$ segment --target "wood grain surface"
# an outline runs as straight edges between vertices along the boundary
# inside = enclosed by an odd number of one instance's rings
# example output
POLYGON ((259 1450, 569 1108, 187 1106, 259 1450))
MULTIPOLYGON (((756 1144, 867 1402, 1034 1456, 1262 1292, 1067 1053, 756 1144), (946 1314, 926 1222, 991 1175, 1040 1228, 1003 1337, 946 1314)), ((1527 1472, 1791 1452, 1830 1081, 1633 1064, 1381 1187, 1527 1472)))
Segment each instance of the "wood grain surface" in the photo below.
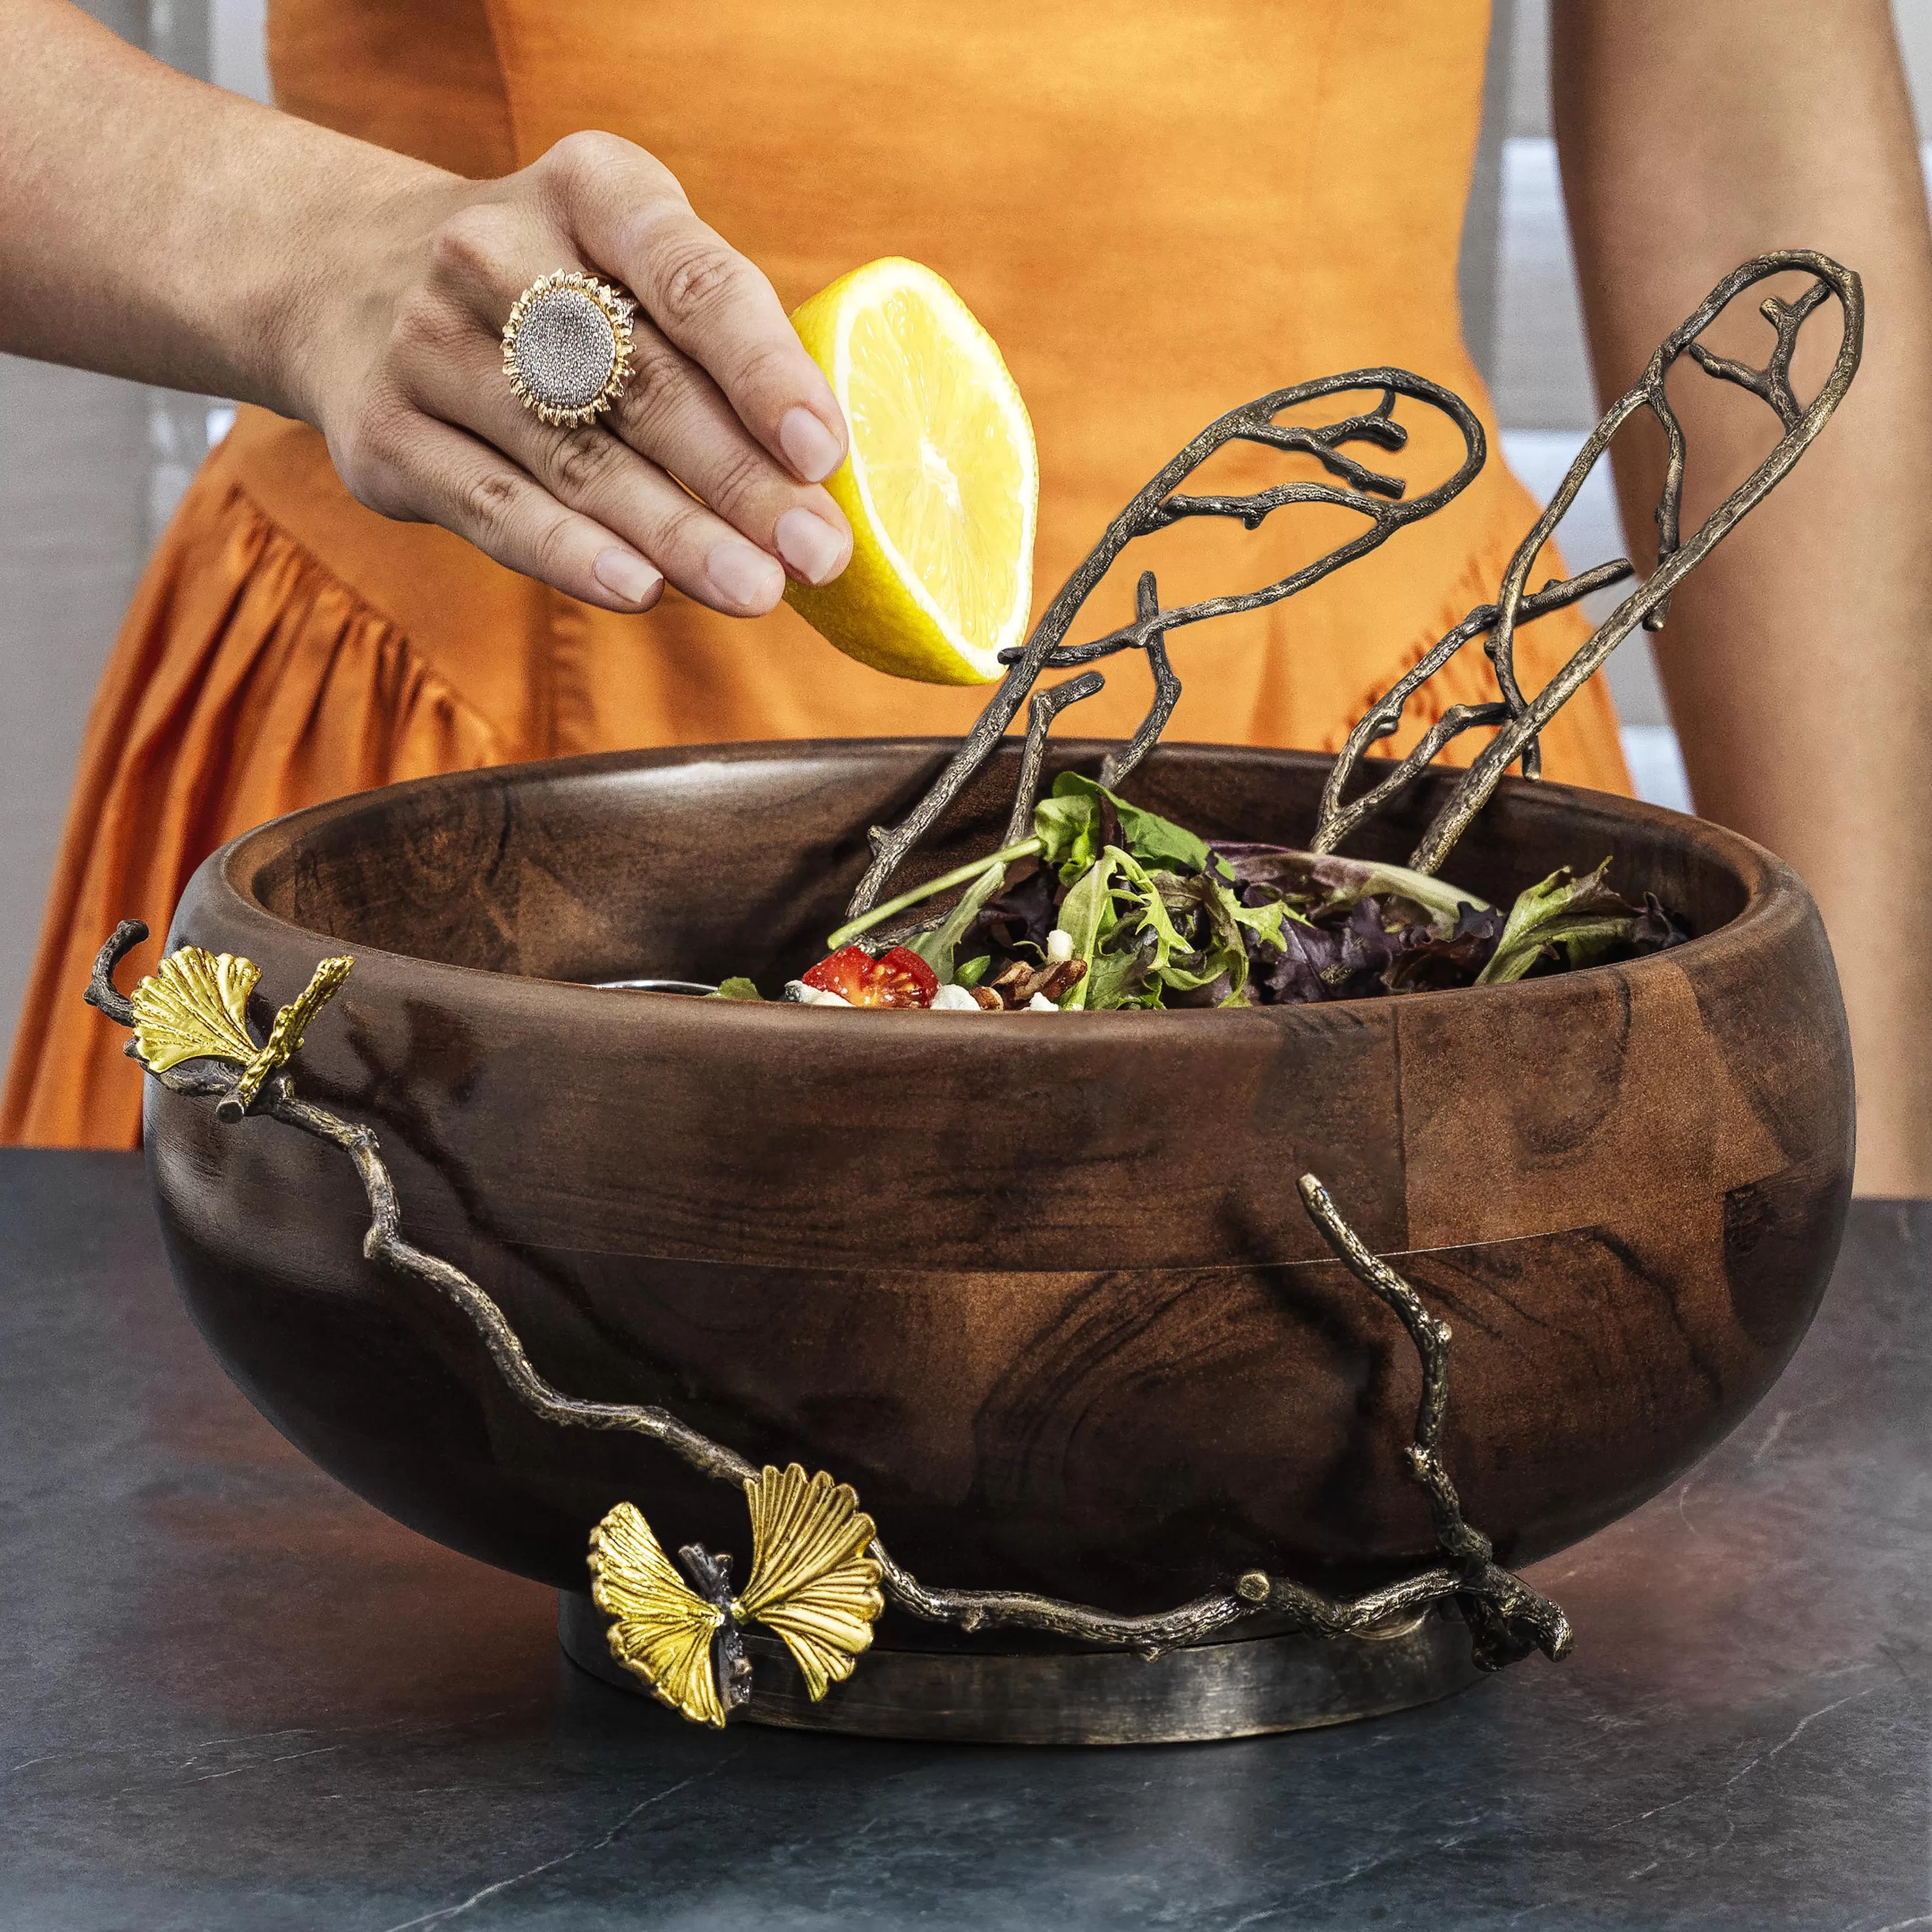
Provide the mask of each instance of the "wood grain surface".
MULTIPOLYGON (((1455 1327, 1448 1458, 1471 1518, 1518 1563, 1564 1546, 1651 1496, 1727 1432, 1767 1389, 1808 1326, 1837 1249, 1850 1184, 1850 1052, 1829 952, 1809 896, 1780 861, 1717 827, 1609 796, 1508 781, 1447 871, 1489 898, 1609 855, 1626 893, 1654 890, 1700 936, 1666 955, 1513 985, 1312 1007, 1066 1016, 847 1012, 594 990, 598 978, 752 972, 770 992, 816 956, 865 860, 864 829, 904 810, 949 748, 925 740, 678 748, 474 772, 364 794, 274 823, 216 854, 190 884, 171 938, 256 959, 264 1016, 331 950, 355 953, 354 974, 308 1037, 302 1090, 379 1130, 412 1240, 464 1266, 501 1304, 543 1374, 574 1396, 657 1402, 754 1460, 799 1460, 853 1482, 898 1558, 932 1583, 1034 1588, 1129 1610, 1157 1609, 1256 1564, 1340 1587, 1406 1566, 1431 1548, 1426 1510, 1402 1470, 1420 1372, 1396 1322, 1326 1255, 1294 1192, 1304 1169, 1455 1327)), ((667 1540, 745 1550, 743 1503, 644 1442, 554 1430, 521 1410, 452 1308, 362 1261, 363 1197, 345 1160, 268 1120, 235 1127, 149 1083, 148 1156, 177 1276, 202 1331, 244 1390, 293 1442, 382 1509, 455 1548, 560 1587, 581 1588, 586 1529, 617 1499, 642 1506, 667 1540)), ((1164 746, 1127 790, 1204 834, 1304 842, 1325 761, 1284 751, 1164 746)), ((1016 760, 1010 744, 908 874, 931 873, 998 842, 1016 760)), ((1430 787, 1354 849, 1399 859, 1441 795, 1430 787)), ((1069 742, 1052 760, 1091 770, 1102 747, 1069 742)), ((907 1623, 893 1642, 968 1642, 907 1623)))

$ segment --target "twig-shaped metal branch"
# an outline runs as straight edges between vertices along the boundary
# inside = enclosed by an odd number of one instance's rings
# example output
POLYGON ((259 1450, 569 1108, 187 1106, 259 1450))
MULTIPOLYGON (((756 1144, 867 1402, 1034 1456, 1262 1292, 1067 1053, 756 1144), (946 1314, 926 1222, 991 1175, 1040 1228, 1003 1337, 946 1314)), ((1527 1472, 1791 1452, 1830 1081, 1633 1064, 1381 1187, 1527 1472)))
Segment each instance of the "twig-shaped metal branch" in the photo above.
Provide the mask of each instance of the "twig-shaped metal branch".
POLYGON ((1098 672, 1088 672, 1058 686, 1034 692, 1030 702, 1028 728, 1022 754, 1021 771, 1003 847, 1015 844, 1029 837, 1042 772, 1046 744, 1053 721, 1061 710, 1098 693, 1104 686, 1105 678, 1098 672))
MULTIPOLYGON (((1409 697, 1445 664, 1468 640, 1495 626, 1501 613, 1498 604, 1480 606, 1441 639, 1356 724, 1330 770, 1323 790, 1318 827, 1309 848, 1317 854, 1330 851, 1362 822, 1406 788, 1448 742, 1468 728, 1498 723, 1510 715, 1506 703, 1452 706, 1432 724, 1414 751, 1376 785, 1344 806, 1340 794, 1370 746, 1397 730, 1409 697)), ((1635 574, 1628 560, 1619 559, 1593 568, 1572 578, 1551 583, 1522 600, 1518 621, 1534 620, 1635 574)))
MULTIPOLYGON (((1828 420, 1850 385, 1862 356, 1864 310, 1862 285, 1856 275, 1816 251, 1792 250, 1766 255, 1742 266, 1719 283, 1696 310, 1658 346, 1642 380, 1606 413, 1507 572, 1498 602, 1503 609, 1490 644, 1501 684, 1515 714, 1474 761, 1412 856, 1412 867, 1426 872, 1437 869, 1510 764, 1525 754, 1525 775, 1535 775, 1534 748, 1541 730, 1630 632, 1666 603, 1676 587, 1787 474, 1828 420), (1794 304, 1770 299, 1762 308, 1778 337, 1759 385, 1743 381, 1776 408, 1786 431, 1772 453, 1633 591, 1529 703, 1516 710, 1512 659, 1514 620, 1532 562, 1623 422, 1642 407, 1659 416, 1667 372, 1738 293, 1772 275, 1793 270, 1809 271, 1818 280, 1794 304), (1798 411, 1790 388, 1790 364, 1799 327, 1829 293, 1838 298, 1844 326, 1834 367, 1809 406, 1798 411)), ((1681 489, 1682 469, 1674 464, 1666 492, 1681 489)), ((1741 382, 1743 375, 1726 368, 1724 379, 1741 382)))
POLYGON ((1024 644, 1002 657, 1011 667, 974 725, 926 794, 896 827, 873 826, 868 836, 874 858, 850 901, 848 921, 870 910, 896 868, 951 804, 999 742, 1044 670, 1074 668, 1125 649, 1146 651, 1160 676, 1150 640, 1197 622, 1264 608, 1292 596, 1380 546, 1399 530, 1442 508, 1474 478, 1486 458, 1484 434, 1472 410, 1447 388, 1406 370, 1384 367, 1340 374, 1273 392, 1217 418, 1167 464, 1113 520, 1094 549, 1055 596, 1024 644), (1061 649, 1076 615, 1127 544, 1189 516, 1227 517, 1253 529, 1276 509, 1299 504, 1327 504, 1357 512, 1367 523, 1360 535, 1276 582, 1246 592, 1208 598, 1172 610, 1138 609, 1132 623, 1084 646, 1061 649), (1400 480, 1372 471, 1344 454, 1341 445, 1365 441, 1390 450, 1405 447, 1408 433, 1392 415, 1397 395, 1412 397, 1448 416, 1463 436, 1464 458, 1454 475, 1420 496, 1406 498, 1400 480), (1347 487, 1298 482, 1241 496, 1178 496, 1178 485, 1223 446, 1239 440, 1312 455, 1347 487), (1372 388, 1382 392, 1376 408, 1319 428, 1276 423, 1276 416, 1333 394, 1372 388))
MULTIPOLYGON (((1124 1615, 1028 1592, 950 1590, 926 1586, 894 1561, 880 1539, 868 1546, 888 1595, 910 1615, 970 1631, 999 1627, 1034 1630, 1154 1658, 1268 1609, 1289 1612, 1303 1628, 1329 1636, 1360 1635, 1452 1598, 1472 1628, 1476 1662, 1493 1669, 1540 1648, 1555 1659, 1569 1648, 1568 1627, 1557 1607, 1490 1561, 1490 1544, 1465 1522, 1439 1451, 1447 1401, 1448 1325, 1429 1316, 1412 1289, 1359 1242, 1312 1175, 1301 1180, 1303 1202, 1345 1264, 1401 1316, 1423 1359, 1426 1384, 1408 1466, 1430 1497, 1438 1539, 1450 1563, 1343 1603, 1257 1570, 1245 1573, 1233 1587, 1160 1612, 1124 1615)), ((404 1239, 397 1192, 373 1131, 297 1098, 285 1071, 269 1081, 254 1110, 346 1152, 356 1168, 370 1210, 364 1256, 436 1289, 466 1316, 509 1389, 532 1413, 557 1426, 630 1431, 661 1444, 704 1475, 740 1487, 760 1474, 754 1465, 655 1406, 584 1402, 560 1392, 537 1372, 495 1300, 466 1272, 404 1239)), ((99 951, 85 998, 112 1020, 131 1028, 136 1016, 112 981, 119 961, 148 933, 142 921, 124 920, 99 951)), ((239 1075, 224 1063, 207 1058, 148 1074, 177 1094, 220 1100, 232 1094, 239 1075)))
MULTIPOLYGON (((752 1464, 692 1430, 661 1408, 581 1402, 554 1390, 531 1366, 518 1339, 492 1299, 462 1270, 403 1240, 398 1196, 374 1132, 296 1097, 286 1072, 270 1078, 253 1108, 254 1115, 269 1117, 340 1148, 351 1156, 368 1198, 371 1220, 362 1244, 365 1258, 387 1264, 436 1288, 458 1305, 475 1326, 500 1373, 524 1405, 550 1422, 579 1427, 630 1431, 660 1442, 708 1476, 740 1482, 758 1473, 752 1464)), ((86 999, 122 1025, 134 1025, 133 1007, 113 986, 112 974, 123 956, 148 936, 145 922, 123 920, 98 955, 86 999)), ((234 1098, 242 1073, 218 1061, 206 1059, 188 1064, 203 1070, 147 1071, 172 1092, 217 1099, 218 1116, 226 1122, 242 1118, 224 1111, 220 1102, 234 1098)))
MULTIPOLYGON (((1492 1670, 1518 1660, 1533 1646, 1556 1660, 1568 1652, 1574 1640, 1566 1618, 1556 1605, 1493 1564, 1492 1544, 1467 1522, 1442 1455, 1441 1441, 1448 1411, 1450 1328, 1447 1322, 1428 1312, 1411 1285, 1367 1248, 1341 1216, 1316 1177, 1305 1173, 1298 1183, 1304 1206, 1328 1245, 1352 1273, 1400 1318, 1421 1360, 1424 1376, 1412 1442, 1406 1455, 1409 1470, 1429 1499, 1437 1539, 1456 1569, 1456 1604, 1470 1626, 1478 1663, 1492 1670)), ((1295 1609, 1307 1594, 1292 1582, 1271 1586, 1268 1600, 1276 1608, 1295 1609)))
MULTIPOLYGON (((1160 738, 1181 694, 1182 687, 1169 662, 1166 648, 1166 632, 1159 627, 1146 628, 1143 646, 1153 677, 1154 692, 1152 706, 1132 738, 1124 749, 1108 753, 1102 762, 1098 782, 1103 787, 1113 790, 1139 764, 1160 738)), ((1136 590, 1136 622, 1148 626, 1158 614, 1159 601, 1155 574, 1150 570, 1142 573, 1136 590)))
POLYGON ((1759 370, 1736 359, 1718 355, 1700 342, 1692 341, 1688 352, 1707 374, 1745 388, 1772 406, 1787 430, 1797 427, 1802 413, 1790 384, 1790 366, 1797 337, 1804 320, 1831 291, 1822 280, 1808 288, 1795 303, 1787 303, 1774 294, 1766 297, 1759 311, 1774 327, 1777 341, 1764 368, 1759 370))
POLYGON ((1816 251, 1791 250, 1760 256, 1727 275, 1657 350, 1640 382, 1612 405, 1582 446, 1557 491, 1511 558, 1495 604, 1472 615, 1446 637, 1358 724, 1330 777, 1312 848, 1330 851, 1367 817, 1404 792, 1450 740, 1472 728, 1499 727, 1444 802, 1408 862, 1416 871, 1436 872, 1513 762, 1532 778, 1540 772, 1540 733, 1634 629, 1662 628, 1675 588, 1786 475, 1834 412, 1856 374, 1862 350, 1864 307, 1858 277, 1816 251), (1618 430, 1632 416, 1647 409, 1664 432, 1667 451, 1665 478, 1655 512, 1659 542, 1658 564, 1532 700, 1522 692, 1514 665, 1516 626, 1635 572, 1626 559, 1526 595, 1527 580, 1535 561, 1618 430), (1686 356, 1707 374, 1756 394, 1775 412, 1786 432, 1776 447, 1687 540, 1680 529, 1686 438, 1665 389, 1671 368, 1686 356), (1398 769, 1345 808, 1341 796, 1369 745, 1395 729, 1407 696, 1480 630, 1498 682, 1498 704, 1452 707, 1398 769), (1769 277, 1796 270, 1816 278, 1794 302, 1772 295, 1760 305, 1776 338, 1762 369, 1714 353, 1697 339, 1738 295, 1769 277), (1843 310, 1844 332, 1833 368, 1810 404, 1801 408, 1791 388, 1791 362, 1804 321, 1833 295, 1843 310))

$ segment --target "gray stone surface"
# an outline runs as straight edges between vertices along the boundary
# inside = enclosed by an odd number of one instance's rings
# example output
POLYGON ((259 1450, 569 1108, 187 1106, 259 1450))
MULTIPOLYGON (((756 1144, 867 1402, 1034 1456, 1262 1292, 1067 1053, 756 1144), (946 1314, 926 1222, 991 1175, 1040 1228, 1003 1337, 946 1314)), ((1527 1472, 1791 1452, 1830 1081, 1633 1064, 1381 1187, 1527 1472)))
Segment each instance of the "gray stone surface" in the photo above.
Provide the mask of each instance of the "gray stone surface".
POLYGON ((1787 1375, 1729 1443, 1634 1516, 1534 1572, 1577 1625, 1576 1654, 1560 1668, 1534 1660, 1442 1706, 1366 1725, 1227 1744, 1090 1752, 896 1745, 734 1729, 720 1738, 579 1674, 556 1654, 550 1594, 442 1552, 382 1519, 307 1465, 256 1417, 202 1349, 166 1280, 135 1156, 9 1152, 0 1165, 0 1926, 27 1932, 399 1932, 419 1927, 586 1928, 1116 1928, 1624 1927, 1891 1932, 1930 1923, 1932 1564, 1932 1204, 1859 1206, 1826 1310, 1787 1375))

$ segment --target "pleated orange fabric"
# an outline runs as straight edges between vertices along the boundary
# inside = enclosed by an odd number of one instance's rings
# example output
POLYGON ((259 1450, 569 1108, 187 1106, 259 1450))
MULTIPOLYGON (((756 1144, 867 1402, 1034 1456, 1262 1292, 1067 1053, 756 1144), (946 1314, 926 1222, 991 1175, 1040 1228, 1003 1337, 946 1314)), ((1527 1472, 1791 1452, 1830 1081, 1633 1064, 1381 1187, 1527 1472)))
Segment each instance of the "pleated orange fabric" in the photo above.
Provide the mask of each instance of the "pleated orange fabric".
MULTIPOLYGON (((674 170, 700 214, 769 272, 789 306, 865 260, 910 254, 949 277, 1000 343, 1034 418, 1042 479, 1035 605, 1043 604, 1126 498, 1208 420, 1252 396, 1329 371, 1395 363, 1443 382, 1495 421, 1457 326, 1456 255, 1480 107, 1487 0, 1389 0, 1372 10, 1312 1, 980 1, 970 10, 906 6, 902 1, 274 0, 269 46, 278 99, 292 112, 472 176, 507 172, 577 128, 598 126, 639 141, 674 170)), ((139 1073, 78 994, 100 938, 130 913, 162 926, 193 867, 220 842, 281 811, 416 773, 593 749, 747 738, 962 730, 986 694, 889 681, 836 653, 788 610, 737 623, 674 596, 644 618, 600 613, 513 575, 437 529, 386 523, 347 496, 314 431, 248 410, 191 490, 144 579, 98 699, 0 1120, 6 1140, 129 1146, 139 1136, 139 1073)), ((1292 602, 1170 639, 1184 691, 1172 736, 1334 748, 1364 706, 1496 584, 1535 506, 1496 459, 1451 507, 1292 602)), ((1259 530, 1192 519, 1134 548, 1092 602, 1086 625, 1105 628, 1130 610, 1134 575, 1153 567, 1168 604, 1276 578, 1360 529, 1348 512, 1278 512, 1259 530)), ((1545 740, 1551 777, 1627 790, 1611 702, 1599 683, 1575 700, 1545 740)), ((1448 424, 1406 404, 1411 447, 1378 462, 1424 489, 1455 467, 1460 445, 1448 424)), ((1124 736, 1145 708, 1145 670, 1124 659, 1066 729, 1124 736)), ((1491 694, 1486 663, 1472 649, 1412 704, 1399 752, 1448 705, 1491 694)), ((1535 688, 1585 634, 1574 612, 1522 633, 1519 668, 1535 688)), ((1223 452, 1196 487, 1249 489, 1288 473, 1271 452, 1223 452)))

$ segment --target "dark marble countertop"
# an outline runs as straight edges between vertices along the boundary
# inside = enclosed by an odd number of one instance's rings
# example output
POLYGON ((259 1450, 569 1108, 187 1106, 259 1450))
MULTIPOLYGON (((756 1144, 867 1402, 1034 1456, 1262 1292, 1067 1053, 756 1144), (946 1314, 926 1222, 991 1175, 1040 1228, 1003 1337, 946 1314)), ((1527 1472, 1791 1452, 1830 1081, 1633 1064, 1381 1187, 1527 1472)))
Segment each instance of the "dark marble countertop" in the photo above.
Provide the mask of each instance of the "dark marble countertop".
POLYGON ((1364 1725, 1230 1744, 1088 1751, 906 1745, 737 1728, 720 1737, 580 1675, 556 1652, 552 1594, 445 1552, 388 1522, 308 1465, 256 1415, 201 1347, 168 1281, 136 1156, 7 1150, 0 1161, 0 1919, 7 1932, 552 1928, 1088 1928, 1727 1927, 1890 1932, 1932 1922, 1932 1204, 1862 1204, 1820 1319, 1783 1381, 1718 1452, 1632 1517, 1531 1573, 1575 1622, 1576 1654, 1561 1667, 1536 1659, 1443 1704, 1364 1725))

